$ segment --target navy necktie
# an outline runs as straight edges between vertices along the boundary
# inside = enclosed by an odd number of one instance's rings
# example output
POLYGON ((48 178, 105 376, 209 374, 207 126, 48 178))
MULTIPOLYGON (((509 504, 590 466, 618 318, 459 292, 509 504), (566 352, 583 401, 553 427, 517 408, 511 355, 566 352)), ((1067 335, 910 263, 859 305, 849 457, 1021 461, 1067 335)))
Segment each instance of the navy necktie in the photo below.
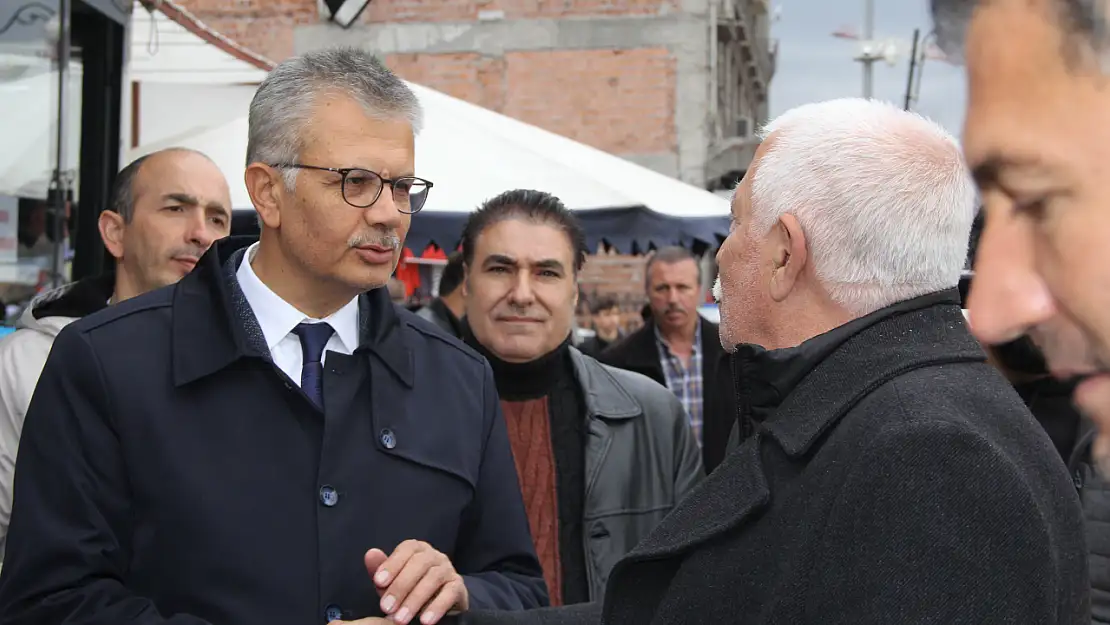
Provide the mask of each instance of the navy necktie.
POLYGON ((302 350, 303 360, 301 378, 301 387, 303 391, 319 407, 323 410, 323 371, 322 358, 325 347, 334 332, 333 328, 327 323, 299 323, 292 332, 299 337, 302 350))

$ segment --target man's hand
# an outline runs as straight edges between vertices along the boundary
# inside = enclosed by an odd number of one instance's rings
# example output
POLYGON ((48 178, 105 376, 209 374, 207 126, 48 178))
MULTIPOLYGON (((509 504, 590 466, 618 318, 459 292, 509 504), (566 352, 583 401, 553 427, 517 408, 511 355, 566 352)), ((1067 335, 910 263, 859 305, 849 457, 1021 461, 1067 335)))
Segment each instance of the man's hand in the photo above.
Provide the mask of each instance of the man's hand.
POLYGON ((455 570, 449 559, 426 543, 408 539, 399 545, 389 557, 380 549, 371 549, 365 554, 364 562, 381 596, 381 609, 394 623, 407 624, 415 615, 420 614, 420 624, 433 625, 448 613, 466 611, 469 606, 469 597, 463 579, 455 570))

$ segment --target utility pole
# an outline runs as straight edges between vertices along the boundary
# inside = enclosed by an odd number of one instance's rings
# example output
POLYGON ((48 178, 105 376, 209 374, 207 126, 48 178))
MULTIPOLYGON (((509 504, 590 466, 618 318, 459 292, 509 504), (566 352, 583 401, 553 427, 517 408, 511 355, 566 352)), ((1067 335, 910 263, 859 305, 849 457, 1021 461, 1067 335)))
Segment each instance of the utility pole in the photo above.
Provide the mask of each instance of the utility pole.
POLYGON ((882 57, 875 48, 874 37, 874 0, 864 0, 864 15, 862 36, 865 46, 861 54, 856 60, 860 61, 863 67, 862 84, 863 97, 869 99, 873 96, 873 63, 882 57))

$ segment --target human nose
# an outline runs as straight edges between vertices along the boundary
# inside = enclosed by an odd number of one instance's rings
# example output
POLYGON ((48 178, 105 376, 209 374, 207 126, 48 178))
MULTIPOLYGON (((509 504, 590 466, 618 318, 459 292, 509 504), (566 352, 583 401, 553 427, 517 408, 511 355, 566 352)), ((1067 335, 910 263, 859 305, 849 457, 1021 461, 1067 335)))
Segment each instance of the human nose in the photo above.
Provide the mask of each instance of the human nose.
POLYGON ((993 219, 988 215, 980 240, 975 262, 975 272, 968 301, 970 327, 974 335, 985 344, 1000 344, 1016 339, 1032 328, 1050 319, 1056 311, 1049 289, 1035 268, 1035 254, 1032 228, 1011 215, 1001 219, 993 219))
POLYGON ((195 213, 193 218, 190 222, 186 236, 189 244, 206 250, 218 238, 216 230, 206 215, 203 211, 199 211, 199 215, 195 213))
POLYGON ((391 186, 387 184, 383 184, 379 197, 370 206, 365 209, 366 220, 371 225, 384 226, 393 230, 400 226, 403 215, 398 209, 391 186))
POLYGON ((513 304, 519 307, 525 307, 533 303, 535 299, 535 295, 530 274, 525 271, 519 271, 516 275, 512 290, 510 294, 510 299, 513 304))

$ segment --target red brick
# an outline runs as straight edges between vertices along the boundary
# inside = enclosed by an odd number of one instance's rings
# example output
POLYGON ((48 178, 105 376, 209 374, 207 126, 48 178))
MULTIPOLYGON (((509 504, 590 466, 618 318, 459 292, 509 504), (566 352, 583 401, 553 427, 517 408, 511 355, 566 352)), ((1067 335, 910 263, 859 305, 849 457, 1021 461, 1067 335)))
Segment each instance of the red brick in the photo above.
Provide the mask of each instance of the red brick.
POLYGON ((475 21, 483 11, 503 11, 505 19, 527 19, 593 16, 648 15, 660 14, 676 8, 676 0, 414 0, 373 0, 362 16, 362 20, 373 23, 408 22, 475 21))
POLYGON ((291 56, 294 50, 293 33, 295 26, 319 22, 319 14, 315 0, 176 0, 178 4, 200 19, 204 24, 246 48, 269 59, 279 62, 291 56))
POLYGON ((408 54, 387 56, 386 63, 404 78, 613 153, 653 153, 673 151, 677 143, 674 121, 675 99, 675 61, 666 48, 627 50, 568 50, 507 53, 502 59, 472 53, 456 54, 408 54))

